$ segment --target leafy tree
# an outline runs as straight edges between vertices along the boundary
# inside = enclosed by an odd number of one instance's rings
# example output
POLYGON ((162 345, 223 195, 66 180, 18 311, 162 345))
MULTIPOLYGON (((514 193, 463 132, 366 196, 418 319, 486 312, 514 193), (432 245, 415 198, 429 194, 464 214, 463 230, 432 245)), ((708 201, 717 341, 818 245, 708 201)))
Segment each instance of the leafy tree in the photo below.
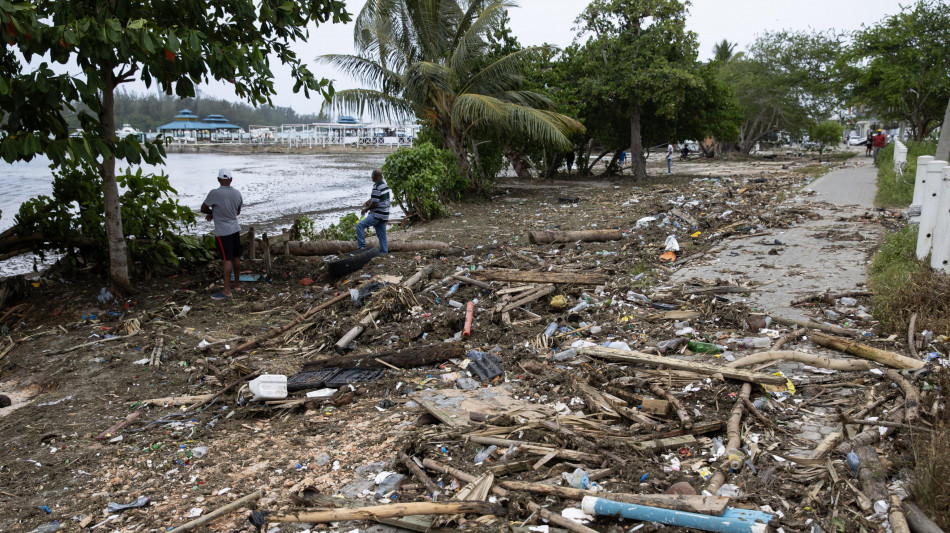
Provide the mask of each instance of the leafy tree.
POLYGON ((735 49, 738 43, 730 43, 726 38, 714 45, 712 62, 722 64, 726 63, 734 59, 740 58, 745 54, 742 52, 735 52, 735 49))
POLYGON ((713 62, 721 78, 732 90, 738 99, 743 119, 740 125, 738 150, 747 155, 757 143, 782 131, 798 136, 803 135, 811 124, 825 120, 839 107, 841 99, 834 90, 839 74, 835 67, 838 63, 841 37, 835 33, 781 32, 766 33, 758 37, 746 55, 721 64, 713 62))
POLYGON ((940 125, 950 96, 950 4, 939 0, 920 0, 915 4, 875 25, 855 32, 853 45, 848 49, 846 75, 853 101, 863 103, 883 121, 908 121, 915 141, 921 141, 940 125))
POLYGON ((356 55, 325 55, 317 59, 335 65, 363 82, 368 88, 339 91, 333 97, 331 106, 335 109, 391 118, 413 116, 432 126, 440 134, 443 147, 452 151, 462 175, 468 180, 473 191, 481 190, 480 175, 472 171, 469 157, 474 128, 490 128, 501 134, 520 135, 533 141, 566 147, 570 145, 567 135, 582 128, 575 120, 550 110, 551 102, 540 94, 518 89, 524 64, 541 51, 542 47, 524 48, 499 58, 485 66, 480 59, 488 49, 487 34, 497 27, 510 3, 499 0, 368 0, 357 18, 355 30, 356 55))
POLYGON ((343 0, 312 0, 297 2, 270 0, 216 0, 129 2, 114 0, 42 0, 14 4, 0 0, 0 38, 7 43, 0 66, 0 108, 3 112, 0 152, 6 161, 27 160, 44 153, 59 167, 72 158, 94 163, 103 188, 105 230, 109 251, 111 284, 115 290, 132 291, 115 168, 117 159, 158 164, 165 155, 160 144, 140 143, 133 137, 115 137, 115 88, 138 78, 148 86, 155 82, 163 93, 186 97, 195 95, 195 85, 212 79, 233 83, 237 95, 256 104, 270 104, 274 91, 269 59, 272 54, 291 68, 296 90, 333 93, 328 81, 315 78, 289 47, 289 43, 307 37, 307 24, 349 20, 343 0), (36 57, 79 67, 81 75, 55 75, 45 60, 33 72, 24 72, 12 47, 28 62, 36 57), (69 138, 65 116, 74 111, 85 133, 81 139, 69 138), (73 102, 81 102, 86 108, 78 111, 73 102))
POLYGON ((844 128, 842 124, 836 121, 829 120, 814 124, 809 130, 809 135, 810 139, 819 143, 819 160, 825 149, 828 145, 834 145, 842 141, 844 128))
POLYGON ((675 117, 687 89, 699 87, 702 83, 694 69, 697 53, 696 34, 685 29, 686 4, 673 0, 593 0, 577 19, 579 30, 576 41, 588 40, 577 48, 586 75, 576 81, 586 86, 585 93, 595 101, 609 102, 615 113, 628 121, 630 157, 634 178, 646 178, 643 139, 643 123, 646 111, 668 119, 675 117))

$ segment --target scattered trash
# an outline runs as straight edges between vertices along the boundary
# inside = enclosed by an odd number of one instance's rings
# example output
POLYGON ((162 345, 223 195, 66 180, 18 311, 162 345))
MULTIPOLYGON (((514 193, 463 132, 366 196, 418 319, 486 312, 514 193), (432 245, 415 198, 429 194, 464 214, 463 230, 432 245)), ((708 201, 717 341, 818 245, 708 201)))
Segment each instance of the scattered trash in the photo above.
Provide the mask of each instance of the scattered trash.
POLYGON ((286 398, 288 393, 287 388, 287 376, 283 375, 264 374, 248 382, 248 386, 253 396, 253 401, 277 400, 286 398))
POLYGON ((124 510, 147 506, 150 500, 148 497, 143 496, 130 503, 126 504, 122 504, 111 502, 106 506, 106 512, 111 514, 120 512, 124 510))

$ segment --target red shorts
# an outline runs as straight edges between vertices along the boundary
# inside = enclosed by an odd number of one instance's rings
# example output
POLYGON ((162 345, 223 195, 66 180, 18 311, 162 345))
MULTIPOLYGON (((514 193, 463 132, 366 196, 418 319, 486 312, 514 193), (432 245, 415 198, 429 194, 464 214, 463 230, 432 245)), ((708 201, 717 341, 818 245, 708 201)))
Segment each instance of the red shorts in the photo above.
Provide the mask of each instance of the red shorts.
POLYGON ((240 233, 237 232, 232 234, 224 236, 217 236, 216 239, 218 246, 218 250, 221 256, 222 260, 226 261, 240 258, 243 252, 240 240, 240 233))

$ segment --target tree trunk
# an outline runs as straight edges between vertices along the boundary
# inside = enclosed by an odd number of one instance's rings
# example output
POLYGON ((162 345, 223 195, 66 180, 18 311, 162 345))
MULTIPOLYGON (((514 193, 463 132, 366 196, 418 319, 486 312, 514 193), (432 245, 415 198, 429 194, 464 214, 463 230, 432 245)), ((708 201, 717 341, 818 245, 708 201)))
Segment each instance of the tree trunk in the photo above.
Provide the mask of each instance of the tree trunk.
MULTIPOLYGON (((104 155, 100 170, 103 181, 103 187, 105 210, 105 227, 109 249, 110 265, 110 281, 113 292, 129 294, 134 292, 129 277, 129 258, 127 246, 124 238, 118 187, 115 172, 116 160, 114 155, 104 155)), ((100 122, 105 133, 111 141, 115 139, 114 96, 115 83, 111 66, 104 68, 104 85, 102 91, 102 105, 100 113, 100 122)))
POLYGON ((935 155, 935 160, 947 161, 950 160, 950 102, 948 102, 937 147, 935 155))
POLYGON ((471 190, 476 192, 480 190, 481 180, 473 174, 467 151, 462 140, 455 135, 449 124, 442 128, 443 141, 446 149, 451 149, 456 156, 459 169, 463 177, 469 181, 471 190))
POLYGON ((517 176, 521 179, 531 179, 532 175, 530 171, 530 166, 521 153, 514 150, 508 150, 507 155, 517 176))
POLYGON ((630 161, 632 176, 637 180, 645 179, 647 177, 641 133, 641 111, 638 99, 634 99, 630 117, 631 142, 630 147, 630 161))

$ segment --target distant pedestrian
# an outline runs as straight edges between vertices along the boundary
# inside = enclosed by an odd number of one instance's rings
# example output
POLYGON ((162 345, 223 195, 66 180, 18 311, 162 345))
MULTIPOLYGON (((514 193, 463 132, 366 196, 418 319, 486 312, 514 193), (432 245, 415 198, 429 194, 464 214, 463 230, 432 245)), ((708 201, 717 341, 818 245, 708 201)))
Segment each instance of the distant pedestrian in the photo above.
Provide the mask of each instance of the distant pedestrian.
POLYGON ((565 159, 568 172, 570 176, 572 169, 575 159, 575 155, 573 151, 565 153, 565 159))
POLYGON ((886 136, 880 128, 877 133, 873 138, 874 160, 875 164, 877 162, 878 154, 881 149, 886 145, 886 136))
POLYGON ((866 148, 866 157, 870 157, 872 152, 874 135, 873 131, 869 130, 867 134, 866 141, 865 140, 866 148))
POLYGON ((672 162, 674 149, 672 144, 668 144, 667 150, 666 161, 668 170, 667 175, 671 174, 671 164, 672 162))
POLYGON ((365 229, 372 226, 375 230, 379 243, 380 253, 384 254, 388 253, 388 243, 386 231, 390 213, 391 197, 391 192, 383 177, 381 169, 374 169, 371 175, 373 186, 371 198, 364 203, 361 215, 367 215, 356 226, 357 250, 365 247, 365 229))
POLYGON ((625 151, 620 151, 618 160, 619 162, 619 167, 621 174, 625 164, 626 155, 625 151))
POLYGON ((201 206, 200 211, 206 214, 206 220, 214 222, 217 247, 223 262, 223 291, 212 294, 211 298, 217 300, 223 300, 232 296, 232 290, 241 292, 240 278, 242 249, 240 239, 240 233, 241 229, 237 219, 241 212, 243 201, 241 193, 231 186, 233 175, 229 169, 220 169, 217 176, 219 187, 210 191, 201 206), (233 273, 234 279, 232 284, 231 278, 233 273))

